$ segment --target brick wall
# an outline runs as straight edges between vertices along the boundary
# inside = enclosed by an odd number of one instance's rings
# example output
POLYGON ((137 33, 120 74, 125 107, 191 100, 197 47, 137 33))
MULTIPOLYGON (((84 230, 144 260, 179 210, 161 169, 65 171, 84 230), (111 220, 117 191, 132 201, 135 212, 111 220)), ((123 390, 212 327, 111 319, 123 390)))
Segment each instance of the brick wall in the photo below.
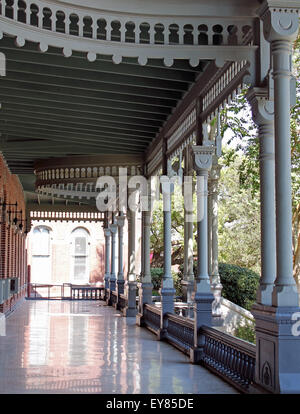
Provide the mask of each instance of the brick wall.
POLYGON ((18 292, 10 294, 10 297, 0 304, 0 312, 6 312, 12 309, 20 299, 25 296, 26 286, 26 264, 22 257, 25 257, 25 234, 18 227, 21 221, 16 225, 11 221, 16 217, 20 220, 25 220, 25 203, 23 190, 18 178, 16 175, 11 174, 2 155, 0 155, 0 195, 1 205, 4 201, 7 204, 6 208, 0 205, 0 243, 1 247, 0 260, 0 279, 4 279, 17 278, 19 287, 18 292), (7 205, 9 204, 15 204, 17 201, 17 207, 7 205), (22 214, 16 214, 15 211, 22 211, 22 214), (11 211, 10 215, 7 211, 11 211))

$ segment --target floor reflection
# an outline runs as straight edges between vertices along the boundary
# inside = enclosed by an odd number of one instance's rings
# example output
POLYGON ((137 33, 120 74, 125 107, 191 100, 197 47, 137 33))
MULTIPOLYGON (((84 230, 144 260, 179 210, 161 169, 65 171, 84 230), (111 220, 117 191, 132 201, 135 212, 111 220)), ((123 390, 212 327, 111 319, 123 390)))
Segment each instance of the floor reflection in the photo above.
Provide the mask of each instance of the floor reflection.
POLYGON ((0 337, 0 393, 118 393, 122 394, 143 393, 235 393, 234 389, 202 367, 190 364, 187 357, 166 343, 156 341, 153 335, 145 329, 138 328, 135 324, 135 319, 119 317, 116 311, 100 302, 80 301, 76 302, 60 301, 26 301, 24 305, 16 310, 7 320, 6 329, 6 336, 0 337))

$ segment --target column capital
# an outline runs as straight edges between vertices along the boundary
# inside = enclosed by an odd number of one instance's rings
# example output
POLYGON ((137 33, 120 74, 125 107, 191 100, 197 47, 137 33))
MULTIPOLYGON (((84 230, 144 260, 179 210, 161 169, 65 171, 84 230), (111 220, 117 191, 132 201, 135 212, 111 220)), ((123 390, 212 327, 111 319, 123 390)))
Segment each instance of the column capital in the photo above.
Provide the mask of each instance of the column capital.
POLYGON ((111 236, 111 232, 110 228, 104 228, 104 233, 105 237, 109 238, 111 236))
POLYGON ((201 175, 205 174, 206 175, 211 168, 212 166, 212 155, 214 151, 214 147, 212 146, 192 146, 191 149, 193 155, 193 159, 194 167, 198 174, 201 175))
POLYGON ((249 90, 246 96, 249 103, 251 107, 252 111, 253 120, 258 127, 265 124, 273 124, 274 120, 274 102, 268 99, 268 91, 266 88, 262 88, 254 87, 249 90))
POLYGON ((265 0, 262 5, 258 10, 258 14, 263 22, 263 29, 266 40, 270 42, 279 41, 283 41, 292 42, 297 38, 299 21, 298 15, 300 8, 300 4, 298 0, 265 0))
POLYGON ((111 223, 113 224, 110 224, 109 228, 112 235, 115 235, 117 232, 118 225, 115 223, 111 223))
POLYGON ((124 216, 119 216, 116 218, 117 222, 117 226, 120 228, 123 228, 124 226, 125 220, 125 216, 123 215, 124 216))

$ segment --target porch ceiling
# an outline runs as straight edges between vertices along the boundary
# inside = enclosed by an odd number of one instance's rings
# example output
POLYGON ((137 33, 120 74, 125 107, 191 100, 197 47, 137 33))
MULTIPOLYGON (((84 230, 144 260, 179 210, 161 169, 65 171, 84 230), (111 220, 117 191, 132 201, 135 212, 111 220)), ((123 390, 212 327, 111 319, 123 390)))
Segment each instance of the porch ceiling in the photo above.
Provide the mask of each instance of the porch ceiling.
POLYGON ((97 56, 96 62, 89 62, 83 54, 76 52, 69 58, 64 57, 59 49, 51 48, 45 53, 39 52, 37 44, 27 42, 23 48, 17 48, 14 43, 14 39, 6 36, 0 42, 0 51, 5 53, 7 61, 7 76, 0 78, 0 100, 2 107, 0 113, 1 149, 12 172, 19 175, 26 188, 31 181, 27 175, 32 174, 35 160, 73 155, 118 154, 142 154, 154 138, 179 102, 205 68, 206 62, 200 62, 199 67, 193 68, 186 61, 176 61, 172 67, 165 67, 162 61, 152 60, 144 67, 140 66, 134 58, 127 58, 119 65, 114 64, 109 56, 97 56))

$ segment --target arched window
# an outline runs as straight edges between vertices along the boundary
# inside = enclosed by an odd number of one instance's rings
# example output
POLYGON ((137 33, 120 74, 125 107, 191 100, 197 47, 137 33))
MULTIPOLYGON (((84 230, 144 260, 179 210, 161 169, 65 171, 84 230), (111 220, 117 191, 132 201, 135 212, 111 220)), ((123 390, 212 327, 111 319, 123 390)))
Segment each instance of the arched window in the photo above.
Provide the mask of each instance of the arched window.
POLYGON ((72 250, 72 273, 71 278, 74 283, 89 283, 89 265, 88 261, 89 255, 89 235, 88 231, 83 228, 76 228, 72 233, 72 240, 71 244, 72 250))
POLYGON ((34 283, 51 283, 51 260, 50 237, 50 231, 47 227, 43 226, 39 226, 34 228, 33 232, 32 243, 32 258, 31 281, 34 283))
POLYGON ((50 232, 48 228, 41 226, 37 227, 33 230, 33 249, 32 254, 36 256, 49 256, 50 254, 50 232))

